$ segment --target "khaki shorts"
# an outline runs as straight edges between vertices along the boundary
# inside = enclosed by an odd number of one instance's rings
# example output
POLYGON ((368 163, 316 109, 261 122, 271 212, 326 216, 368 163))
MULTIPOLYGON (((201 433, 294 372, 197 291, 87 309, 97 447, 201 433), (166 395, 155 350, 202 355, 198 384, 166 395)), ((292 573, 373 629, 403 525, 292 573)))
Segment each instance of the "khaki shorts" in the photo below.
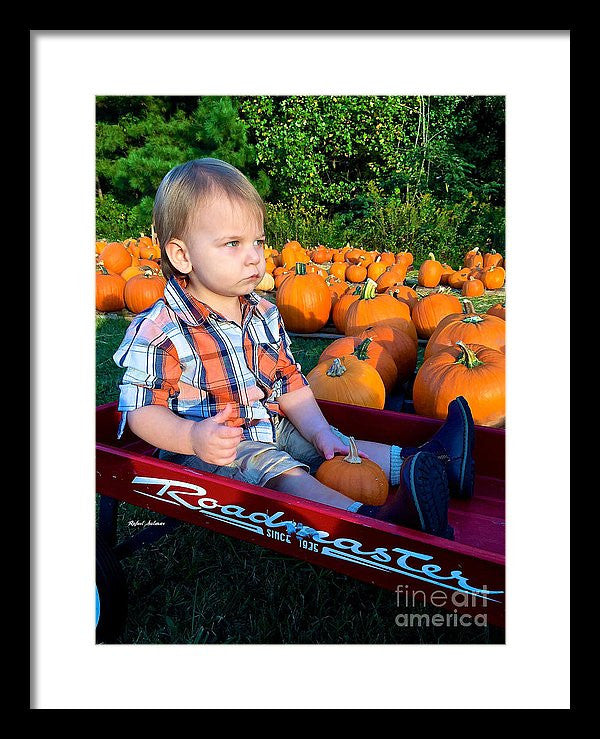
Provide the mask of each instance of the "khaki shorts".
MULTIPOLYGON (((313 475, 325 459, 310 442, 305 439, 291 422, 285 417, 274 417, 276 439, 274 443, 251 441, 243 441, 238 445, 237 456, 233 464, 229 466, 220 466, 207 463, 195 455, 186 455, 160 450, 157 457, 164 460, 260 486, 264 486, 268 480, 296 467, 302 468, 313 475)), ((348 446, 349 439, 332 425, 331 430, 348 446)))

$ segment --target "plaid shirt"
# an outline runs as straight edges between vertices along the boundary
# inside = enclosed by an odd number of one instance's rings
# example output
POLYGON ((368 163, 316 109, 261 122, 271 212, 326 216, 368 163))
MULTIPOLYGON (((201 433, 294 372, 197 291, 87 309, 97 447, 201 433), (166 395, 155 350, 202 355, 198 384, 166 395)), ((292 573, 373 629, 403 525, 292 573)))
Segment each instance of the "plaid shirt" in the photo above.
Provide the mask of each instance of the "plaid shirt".
POLYGON ((118 408, 122 413, 118 436, 122 436, 128 411, 150 404, 165 406, 183 418, 199 421, 215 415, 229 402, 233 403, 239 416, 247 420, 243 428, 244 439, 269 442, 275 441, 272 414, 284 415, 277 402, 277 397, 309 384, 290 351, 290 341, 276 306, 252 293, 241 297, 242 326, 232 322, 189 294, 173 276, 165 286, 164 297, 133 319, 121 344, 113 356, 115 363, 126 370, 121 384, 118 408), (247 392, 253 386, 258 386, 266 395, 261 401, 249 402, 247 392))

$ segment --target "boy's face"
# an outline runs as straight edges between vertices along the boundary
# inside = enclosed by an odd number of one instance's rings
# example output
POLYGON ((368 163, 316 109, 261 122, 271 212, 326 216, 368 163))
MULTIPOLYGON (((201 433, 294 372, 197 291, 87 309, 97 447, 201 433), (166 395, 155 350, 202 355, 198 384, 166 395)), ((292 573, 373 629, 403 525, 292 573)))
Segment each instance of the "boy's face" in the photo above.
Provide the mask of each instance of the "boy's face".
POLYGON ((183 270, 188 274, 190 290, 203 300, 210 299, 211 295, 232 297, 244 295, 254 290, 264 275, 265 269, 264 246, 265 236, 262 220, 258 220, 247 204, 233 201, 223 195, 215 198, 202 205, 191 224, 186 248, 189 271, 183 270))

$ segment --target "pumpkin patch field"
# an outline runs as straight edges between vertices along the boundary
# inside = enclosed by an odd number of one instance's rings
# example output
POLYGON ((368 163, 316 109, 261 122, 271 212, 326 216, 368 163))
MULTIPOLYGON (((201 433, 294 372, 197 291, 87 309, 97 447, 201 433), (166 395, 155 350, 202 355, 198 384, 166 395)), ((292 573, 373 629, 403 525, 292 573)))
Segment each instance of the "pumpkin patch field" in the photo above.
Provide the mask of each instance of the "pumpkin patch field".
MULTIPOLYGON (((293 351, 317 398, 376 408, 411 412, 435 418, 444 418, 448 402, 460 394, 467 398, 477 424, 504 427, 506 263, 503 254, 475 246, 465 251, 461 264, 450 265, 430 253, 417 265, 410 250, 376 250, 347 244, 339 249, 319 244, 311 249, 292 239, 277 248, 264 246, 266 272, 255 291, 277 305, 292 341, 293 351)), ((96 241, 96 307, 98 314, 121 316, 127 320, 151 306, 162 294, 166 283, 160 268, 161 250, 153 231, 151 237, 128 238, 121 242, 96 241)))

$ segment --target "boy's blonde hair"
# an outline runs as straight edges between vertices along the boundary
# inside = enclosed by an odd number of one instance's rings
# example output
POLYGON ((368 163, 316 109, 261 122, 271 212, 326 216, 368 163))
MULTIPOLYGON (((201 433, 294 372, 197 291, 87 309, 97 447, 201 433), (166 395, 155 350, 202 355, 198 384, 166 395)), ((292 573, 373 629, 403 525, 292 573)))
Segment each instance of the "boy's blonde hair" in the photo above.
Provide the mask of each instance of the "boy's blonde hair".
POLYGON ((170 263, 164 247, 171 240, 176 238, 186 241, 192 217, 197 213, 198 207, 210 197, 221 194, 236 202, 242 202, 248 206, 259 221, 264 222, 265 214, 264 202, 254 187, 242 172, 227 162, 213 158, 203 158, 189 161, 173 168, 165 176, 159 186, 155 198, 153 212, 153 223, 161 250, 161 269, 166 280, 172 275, 181 276, 180 272, 170 263))

